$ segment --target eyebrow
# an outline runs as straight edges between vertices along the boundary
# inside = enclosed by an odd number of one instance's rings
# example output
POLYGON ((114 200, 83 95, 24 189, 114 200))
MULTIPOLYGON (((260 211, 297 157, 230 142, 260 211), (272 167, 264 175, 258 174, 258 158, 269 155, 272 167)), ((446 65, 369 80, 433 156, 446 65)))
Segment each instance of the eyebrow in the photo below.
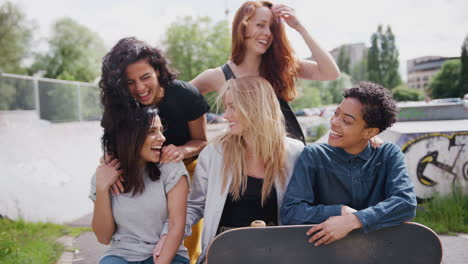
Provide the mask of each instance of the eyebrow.
MULTIPOLYGON (((357 119, 353 116, 353 115, 345 113, 343 113, 344 115, 349 117, 355 120, 357 119)), ((339 108, 338 106, 335 111, 336 111, 340 110, 341 112, 340 106, 339 108)))
POLYGON ((258 19, 253 21, 258 23, 259 22, 267 23, 271 23, 273 21, 269 21, 265 19, 258 19))
POLYGON ((353 116, 354 115, 344 113, 344 115, 349 117, 355 120, 357 119, 353 116))

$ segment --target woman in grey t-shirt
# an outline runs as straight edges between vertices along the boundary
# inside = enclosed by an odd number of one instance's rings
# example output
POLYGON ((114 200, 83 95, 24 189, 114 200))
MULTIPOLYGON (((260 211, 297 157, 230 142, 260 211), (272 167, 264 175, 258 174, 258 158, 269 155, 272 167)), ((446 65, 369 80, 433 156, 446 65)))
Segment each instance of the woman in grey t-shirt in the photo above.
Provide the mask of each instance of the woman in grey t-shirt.
POLYGON ((102 139, 103 148, 107 157, 111 155, 117 159, 108 159, 97 168, 92 180, 90 197, 94 202, 94 210, 92 226, 98 241, 110 245, 99 264, 118 263, 189 263, 187 252, 182 243, 184 233, 186 206, 189 184, 185 167, 182 162, 174 162, 160 165, 161 148, 165 138, 162 133, 162 126, 161 121, 157 114, 157 109, 152 107, 145 107, 126 110, 125 114, 118 110, 123 105, 115 104, 114 108, 110 107, 105 110, 101 124, 105 130, 102 139), (154 256, 154 249, 160 237, 164 221, 169 218, 169 229, 164 247, 158 256, 154 256), (110 194, 110 187, 118 177, 122 178, 126 193, 116 196, 110 194))

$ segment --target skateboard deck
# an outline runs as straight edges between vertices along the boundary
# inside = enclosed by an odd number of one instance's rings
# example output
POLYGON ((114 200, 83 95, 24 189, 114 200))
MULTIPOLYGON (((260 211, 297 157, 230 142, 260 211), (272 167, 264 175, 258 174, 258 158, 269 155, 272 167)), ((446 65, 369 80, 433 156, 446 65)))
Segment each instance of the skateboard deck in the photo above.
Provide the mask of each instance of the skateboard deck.
POLYGON ((344 263, 373 263, 384 264, 409 263, 440 264, 442 259, 442 246, 437 234, 430 229, 420 224, 408 222, 398 226, 385 228, 370 232, 366 234, 361 230, 355 230, 351 232, 344 238, 327 245, 322 244, 316 247, 308 242, 309 237, 305 234, 313 225, 280 226, 274 227, 248 227, 229 230, 217 236, 210 244, 207 253, 207 264, 225 264, 238 263, 247 264, 251 263, 259 264, 263 263, 274 264, 301 263, 331 263, 335 264, 344 263))

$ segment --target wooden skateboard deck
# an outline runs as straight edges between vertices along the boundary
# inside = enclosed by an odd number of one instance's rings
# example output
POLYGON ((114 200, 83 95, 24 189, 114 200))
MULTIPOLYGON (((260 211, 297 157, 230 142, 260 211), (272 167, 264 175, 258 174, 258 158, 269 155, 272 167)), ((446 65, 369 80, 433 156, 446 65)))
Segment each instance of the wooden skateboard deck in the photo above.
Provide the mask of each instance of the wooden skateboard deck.
POLYGON ((217 236, 209 246, 207 254, 207 264, 225 264, 238 263, 247 264, 251 263, 259 264, 266 263, 271 264, 304 263, 330 263, 334 264, 345 263, 375 263, 382 264, 419 263, 428 264, 435 263, 440 264, 442 259, 442 246, 437 234, 430 229, 420 224, 408 222, 398 226, 385 228, 370 232, 366 234, 361 230, 355 230, 351 232, 344 238, 327 245, 321 245, 316 247, 308 242, 309 237, 305 234, 313 225, 280 226, 274 227, 248 227, 229 230, 217 236))

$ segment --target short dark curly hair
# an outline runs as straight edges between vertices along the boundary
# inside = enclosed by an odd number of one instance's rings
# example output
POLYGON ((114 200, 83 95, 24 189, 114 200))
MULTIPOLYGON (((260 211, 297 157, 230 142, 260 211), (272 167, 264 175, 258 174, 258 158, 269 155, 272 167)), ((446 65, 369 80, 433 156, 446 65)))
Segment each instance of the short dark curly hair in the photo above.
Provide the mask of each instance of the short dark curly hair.
POLYGON ((354 98, 360 101, 363 106, 363 118, 367 125, 367 127, 379 129, 379 133, 383 131, 392 125, 397 121, 397 117, 399 110, 395 101, 389 90, 378 84, 366 81, 362 81, 356 86, 345 90, 343 93, 344 98, 354 98))

